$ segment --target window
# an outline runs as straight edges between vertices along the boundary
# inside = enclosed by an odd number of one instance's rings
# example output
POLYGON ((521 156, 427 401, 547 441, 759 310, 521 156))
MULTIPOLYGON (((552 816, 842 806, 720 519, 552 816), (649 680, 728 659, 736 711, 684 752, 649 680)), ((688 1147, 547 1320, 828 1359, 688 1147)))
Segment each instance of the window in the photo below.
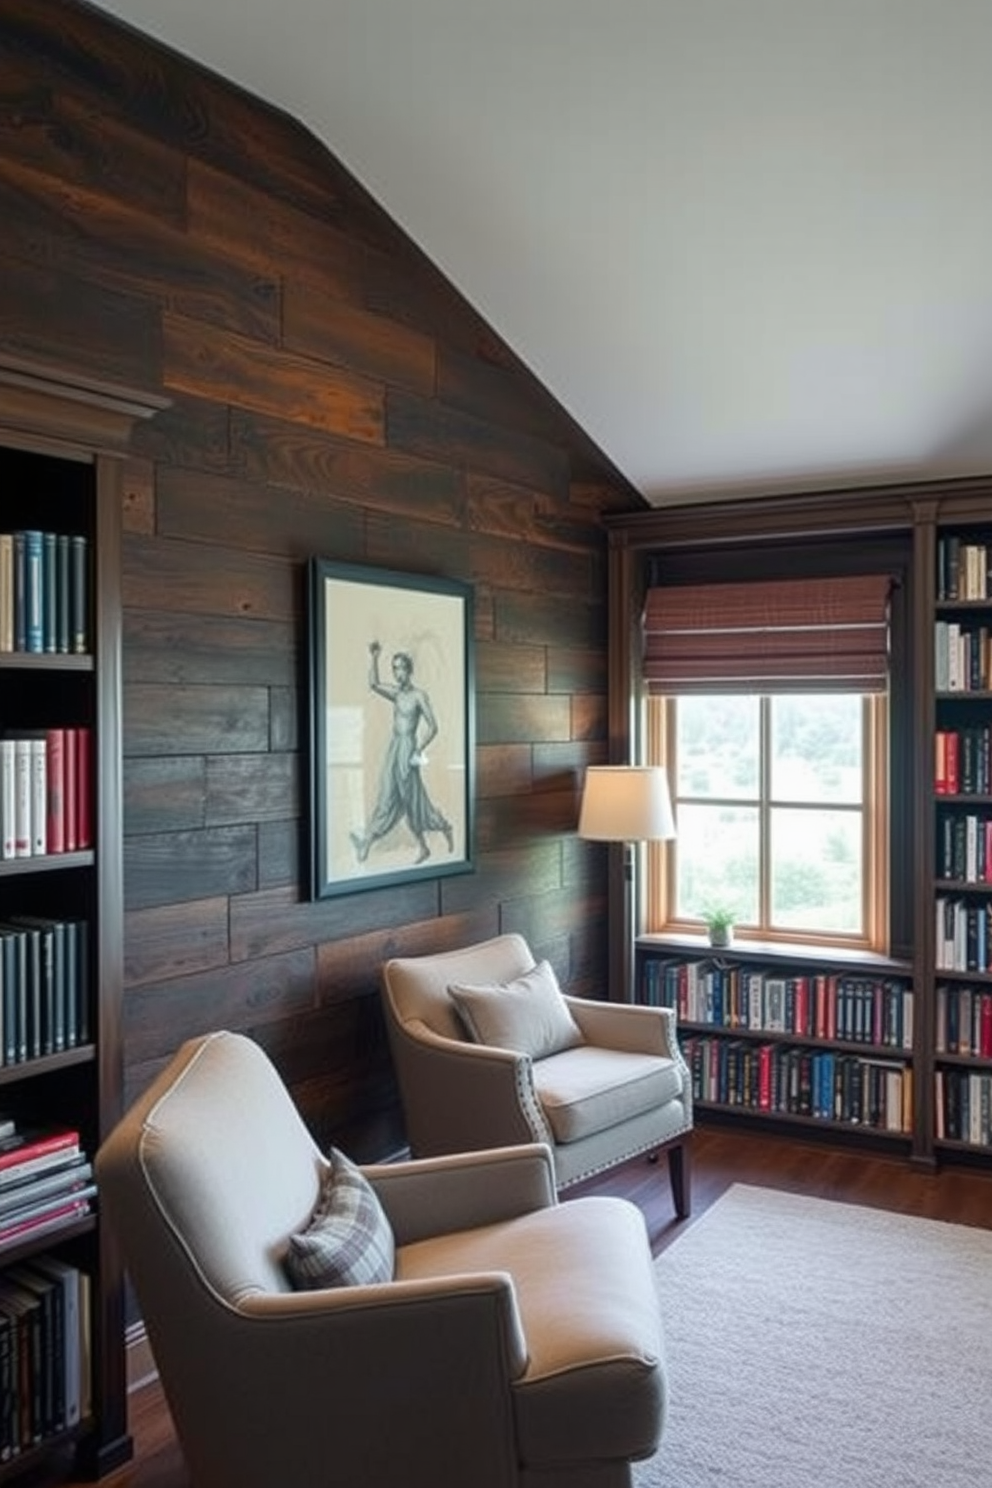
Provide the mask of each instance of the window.
POLYGON ((886 821, 887 708, 885 694, 808 691, 766 694, 706 693, 649 699, 651 761, 667 765, 677 821, 677 840, 650 853, 648 929, 695 929, 707 909, 720 905, 734 910, 737 928, 758 938, 883 948, 886 821))

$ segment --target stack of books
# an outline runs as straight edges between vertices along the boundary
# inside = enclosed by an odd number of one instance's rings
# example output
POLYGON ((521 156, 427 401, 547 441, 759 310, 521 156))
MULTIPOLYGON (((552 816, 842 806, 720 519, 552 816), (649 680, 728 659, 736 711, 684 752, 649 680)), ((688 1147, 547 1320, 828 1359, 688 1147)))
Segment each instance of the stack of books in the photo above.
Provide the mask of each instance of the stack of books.
POLYGON ((90 1213, 96 1191, 91 1163, 81 1146, 79 1132, 68 1128, 17 1131, 12 1122, 0 1123, 0 1148, 0 1255, 5 1246, 50 1235, 74 1223, 90 1213))

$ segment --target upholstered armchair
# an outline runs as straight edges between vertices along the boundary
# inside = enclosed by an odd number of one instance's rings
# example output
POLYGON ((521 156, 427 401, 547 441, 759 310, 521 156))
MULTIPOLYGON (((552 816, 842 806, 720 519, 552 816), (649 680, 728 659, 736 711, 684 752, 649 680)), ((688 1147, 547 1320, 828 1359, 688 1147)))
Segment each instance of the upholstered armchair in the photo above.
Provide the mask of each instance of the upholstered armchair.
POLYGON ((559 1190, 640 1154, 666 1151, 675 1212, 682 1218, 690 1211, 689 1139, 693 1120, 690 1075, 677 1043, 675 1015, 671 1010, 563 996, 546 962, 538 968, 523 936, 508 933, 459 950, 432 955, 392 958, 383 967, 382 984, 387 1023, 411 1152, 417 1157, 536 1141, 550 1146, 559 1190))
POLYGON ((321 1155, 267 1055, 245 1036, 220 1032, 187 1042, 100 1148, 96 1163, 101 1207, 120 1242, 194 1488, 588 1488, 630 1488, 630 1462, 654 1452, 664 1422, 665 1384, 658 1302, 643 1216, 624 1199, 592 1196, 558 1204, 549 1149, 534 1144, 429 1160, 348 1168, 369 1203, 351 1215, 340 1252, 362 1277, 388 1265, 383 1278, 293 1289, 289 1277, 299 1235, 313 1235, 328 1191, 336 1192, 340 1154, 321 1155), (371 1211, 388 1238, 365 1265, 357 1216, 371 1211))

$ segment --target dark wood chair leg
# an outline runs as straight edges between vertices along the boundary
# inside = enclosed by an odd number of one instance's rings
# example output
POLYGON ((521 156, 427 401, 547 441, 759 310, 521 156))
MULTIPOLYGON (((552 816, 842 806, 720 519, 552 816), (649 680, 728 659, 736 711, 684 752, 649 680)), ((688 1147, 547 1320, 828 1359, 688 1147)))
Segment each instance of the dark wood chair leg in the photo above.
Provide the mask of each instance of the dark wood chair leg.
POLYGON ((687 1219, 691 1212, 691 1160, 688 1142, 673 1144, 668 1150, 669 1175, 673 1200, 676 1214, 679 1219, 687 1219))

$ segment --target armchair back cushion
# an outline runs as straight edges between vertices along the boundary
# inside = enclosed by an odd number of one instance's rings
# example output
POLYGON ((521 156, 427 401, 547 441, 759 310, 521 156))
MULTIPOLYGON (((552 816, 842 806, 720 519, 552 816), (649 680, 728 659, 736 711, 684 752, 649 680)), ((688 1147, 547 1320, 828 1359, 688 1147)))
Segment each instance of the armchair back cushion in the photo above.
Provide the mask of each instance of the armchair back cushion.
POLYGON ((518 934, 508 934, 462 949, 427 958, 396 958, 389 963, 388 990, 393 1013, 400 1023, 421 1022, 435 1034, 460 1041, 466 1040, 466 1029, 448 989, 452 985, 506 984, 534 969, 534 959, 526 941, 518 934))
POLYGON ((449 984, 449 991, 472 1039, 487 1046, 505 1048, 539 1060, 582 1043, 582 1034, 562 994, 553 969, 546 959, 510 982, 478 985, 449 984))

